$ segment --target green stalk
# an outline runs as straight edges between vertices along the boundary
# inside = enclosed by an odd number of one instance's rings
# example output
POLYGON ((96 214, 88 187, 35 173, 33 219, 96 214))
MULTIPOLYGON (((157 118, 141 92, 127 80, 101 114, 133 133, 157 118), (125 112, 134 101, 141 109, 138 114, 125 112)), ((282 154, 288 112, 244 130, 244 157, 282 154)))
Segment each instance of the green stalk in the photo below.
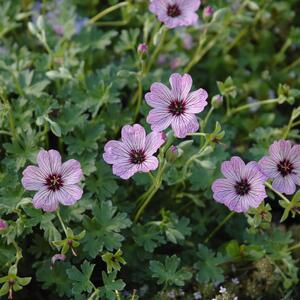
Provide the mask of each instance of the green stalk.
POLYGON ((300 243, 298 243, 288 248, 288 251, 290 251, 300 248, 300 243))
POLYGON ((272 186, 269 182, 265 182, 265 186, 267 187, 276 194, 283 200, 288 204, 290 204, 290 201, 281 193, 272 187, 272 186))
MULTIPOLYGON (((8 100, 5 95, 1 94, 0 93, 0 97, 3 102, 8 108, 8 116, 10 128, 11 135, 15 141, 18 137, 15 124, 15 120, 13 114, 11 106, 8 100)), ((4 132, 3 133, 4 135, 4 132)))
MULTIPOLYGON (((202 128, 200 128, 201 131, 205 131, 206 126, 214 110, 214 108, 212 105, 206 116, 204 120, 202 128)), ((200 139, 200 147, 202 146, 204 139, 202 136, 200 139)), ((206 136, 204 133, 204 137, 206 136)))
POLYGON ((293 117, 294 109, 293 111, 290 118, 287 128, 284 133, 282 139, 286 140, 285 139, 287 138, 292 127, 293 121, 294 120, 293 117))
POLYGON ((166 36, 168 30, 165 26, 163 29, 162 35, 160 39, 160 41, 152 55, 149 60, 149 62, 146 68, 146 73, 145 71, 146 75, 150 70, 156 59, 156 58, 161 50, 161 47, 162 49, 166 36))
POLYGON ((222 228, 229 219, 231 219, 231 217, 236 213, 232 211, 223 219, 223 220, 218 226, 214 228, 214 229, 205 240, 204 243, 208 243, 209 240, 222 228))
POLYGON ((152 185, 146 193, 145 193, 147 196, 145 200, 138 210, 134 218, 134 222, 137 222, 143 213, 145 209, 148 205, 152 199, 153 197, 159 189, 161 185, 162 181, 162 176, 167 164, 165 160, 164 162, 160 164, 157 175, 152 185))
POLYGON ((274 98, 276 99, 269 99, 257 102, 258 103, 251 103, 243 105, 232 110, 231 109, 230 116, 238 112, 249 109, 250 108, 265 105, 278 103, 279 98, 274 98))
POLYGON ((105 16, 116 10, 120 8, 128 5, 129 3, 128 1, 124 1, 110 7, 109 7, 101 12, 99 13, 91 19, 89 21, 87 24, 87 26, 92 25, 99 20, 105 16))
POLYGON ((67 237, 68 233, 67 235, 67 230, 62 218, 60 212, 59 208, 56 213, 59 220, 66 236, 67 237))

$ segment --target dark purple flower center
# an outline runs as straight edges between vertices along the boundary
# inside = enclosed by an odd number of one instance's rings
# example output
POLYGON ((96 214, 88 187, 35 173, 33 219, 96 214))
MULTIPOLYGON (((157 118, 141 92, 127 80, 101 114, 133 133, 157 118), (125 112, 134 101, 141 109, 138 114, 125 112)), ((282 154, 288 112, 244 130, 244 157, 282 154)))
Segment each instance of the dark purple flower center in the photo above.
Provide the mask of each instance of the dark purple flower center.
POLYGON ((60 174, 51 174, 53 175, 49 175, 46 179, 46 184, 49 190, 53 191, 57 191, 58 190, 63 186, 63 182, 62 178, 60 174))
POLYGON ((241 181, 237 182, 235 186, 234 185, 237 194, 241 196, 247 195, 249 192, 251 187, 247 179, 242 179, 241 181))
POLYGON ((176 4, 172 4, 174 5, 168 5, 167 10, 167 14, 168 16, 173 18, 176 17, 180 16, 181 15, 181 11, 178 5, 176 4))
POLYGON ((134 164, 139 164, 143 163, 146 159, 145 153, 144 150, 132 150, 130 154, 130 162, 134 164))
POLYGON ((186 106, 184 102, 183 101, 175 100, 173 101, 172 101, 168 108, 170 113, 174 116, 178 116, 182 115, 185 111, 186 110, 186 106))
POLYGON ((281 174, 284 177, 290 174, 290 172, 291 174, 294 168, 293 165, 289 160, 285 159, 281 161, 280 161, 278 165, 277 164, 277 169, 281 174))

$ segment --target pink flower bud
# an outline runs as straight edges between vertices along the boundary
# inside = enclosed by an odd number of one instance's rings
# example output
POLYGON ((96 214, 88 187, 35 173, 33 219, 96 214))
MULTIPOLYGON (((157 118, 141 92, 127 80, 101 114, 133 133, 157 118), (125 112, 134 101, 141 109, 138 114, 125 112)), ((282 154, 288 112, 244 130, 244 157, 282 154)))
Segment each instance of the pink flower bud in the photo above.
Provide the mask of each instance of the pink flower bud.
POLYGON ((139 53, 143 54, 147 53, 148 49, 148 46, 144 43, 140 44, 139 44, 137 49, 139 53))
POLYGON ((1 219, 0 220, 0 231, 5 230, 8 226, 5 220, 1 219))
POLYGON ((223 102, 223 96, 222 96, 218 94, 219 95, 215 95, 212 99, 212 104, 214 108, 217 108, 221 106, 223 102))
POLYGON ((203 13, 204 17, 210 17, 214 12, 213 8, 210 6, 208 6, 204 8, 203 13))

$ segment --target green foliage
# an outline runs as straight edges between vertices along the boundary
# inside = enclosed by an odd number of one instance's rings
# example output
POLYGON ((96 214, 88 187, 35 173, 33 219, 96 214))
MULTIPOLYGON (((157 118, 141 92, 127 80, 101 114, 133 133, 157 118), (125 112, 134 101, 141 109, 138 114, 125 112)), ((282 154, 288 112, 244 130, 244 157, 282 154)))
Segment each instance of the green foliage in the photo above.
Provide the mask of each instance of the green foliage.
POLYGON ((90 293, 93 289, 93 285, 91 281, 90 280, 92 274, 95 266, 94 264, 90 264, 88 261, 84 261, 82 265, 81 266, 81 270, 79 270, 74 266, 73 266, 69 269, 67 271, 68 278, 72 281, 72 292, 76 295, 86 292, 90 293))
POLYGON ((198 261, 194 266, 198 271, 196 275, 196 277, 197 281, 202 283, 205 282, 213 281, 222 282, 224 281, 224 272, 221 266, 225 261, 226 263, 226 257, 224 257, 221 253, 217 253, 215 254, 212 250, 201 244, 199 244, 197 253, 198 261))
POLYGON ((149 1, 48 0, 44 1, 24 0, 19 1, 0 1, 0 220, 6 221, 6 227, 0 230, 0 298, 6 299, 12 291, 14 299, 72 299, 79 300, 168 299, 174 295, 179 299, 194 299, 194 293, 200 292, 203 299, 300 299, 299 277, 300 245, 298 217, 300 211, 299 184, 294 195, 283 195, 270 191, 258 208, 251 208, 244 214, 235 214, 208 242, 204 242, 228 212, 227 208, 213 200, 211 185, 220 175, 221 163, 236 154, 246 161, 261 160, 275 140, 285 139, 299 145, 300 99, 299 78, 300 70, 299 49, 300 43, 299 0, 203 1, 197 12, 199 19, 198 25, 167 30, 149 9, 149 1), (165 130, 168 140, 156 154, 163 169, 153 171, 152 175, 139 173, 127 181, 113 175, 111 164, 104 163, 103 154, 107 140, 120 140, 122 125, 138 123, 145 127, 147 134, 151 131, 147 118, 150 108, 144 97, 154 82, 167 83, 172 73, 189 73, 193 80, 192 91, 202 88, 208 92, 207 106, 197 115, 200 130, 182 139, 172 137, 172 127, 165 130), (31 203, 36 191, 25 191, 21 181, 24 167, 36 163, 39 149, 57 149, 64 160, 75 159, 81 163, 83 176, 80 184, 84 191, 82 199, 72 206, 59 206, 65 229, 55 213, 35 209, 31 203), (131 222, 150 193, 152 197, 137 222, 131 222), (212 16, 203 16, 203 10, 208 4, 214 9, 212 16), (142 54, 137 51, 139 43, 147 43, 148 51, 142 54), (51 263, 51 257, 64 254, 64 260, 51 263), (227 292, 219 294, 220 282, 227 292), (238 278, 239 284, 234 284, 231 278, 238 278), (174 154, 172 144, 179 150, 174 154))
POLYGON ((100 288, 100 295, 106 299, 111 300, 116 299, 116 291, 120 291, 121 290, 125 287, 125 283, 120 279, 116 280, 117 272, 115 271, 107 275, 105 272, 102 272, 102 278, 104 286, 100 288))
POLYGON ((179 269, 180 261, 182 260, 175 255, 174 255, 170 257, 168 256, 166 257, 164 263, 162 263, 158 261, 150 261, 150 270, 152 273, 152 277, 157 278, 157 283, 159 284, 163 284, 166 286, 170 286, 174 285, 179 286, 183 286, 185 282, 186 281, 192 278, 192 273, 183 269, 183 268, 179 269))
POLYGON ((94 206, 93 211, 94 218, 85 217, 83 224, 87 232, 86 236, 83 242, 84 244, 84 250, 92 257, 96 257, 104 248, 110 251, 112 251, 121 247, 121 242, 125 239, 120 233, 121 230, 126 228, 131 225, 131 221, 127 217, 127 213, 117 213, 117 208, 112 205, 111 201, 102 201, 101 203, 94 206))

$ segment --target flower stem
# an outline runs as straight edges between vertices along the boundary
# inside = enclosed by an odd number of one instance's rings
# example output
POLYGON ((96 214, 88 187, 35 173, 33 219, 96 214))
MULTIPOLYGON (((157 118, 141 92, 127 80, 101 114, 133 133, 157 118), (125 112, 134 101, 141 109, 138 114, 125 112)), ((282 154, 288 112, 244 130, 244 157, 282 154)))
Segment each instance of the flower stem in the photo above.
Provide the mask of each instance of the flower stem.
POLYGON ((291 116, 289 120, 289 122, 287 126, 286 130, 285 130, 283 135, 282 138, 283 139, 285 140, 287 138, 292 127, 293 122, 294 118, 293 120, 294 112, 294 111, 293 109, 291 116))
POLYGON ((11 242, 16 250, 16 258, 15 265, 17 265, 20 260, 21 260, 23 256, 22 254, 22 250, 15 241, 16 240, 12 240, 11 242))
POLYGON ((218 226, 214 228, 214 229, 205 240, 204 243, 208 243, 209 240, 222 228, 229 219, 231 219, 231 217, 236 213, 233 211, 231 211, 223 220, 218 226))
POLYGON ((296 67, 300 64, 300 57, 297 59, 289 65, 283 69, 283 72, 287 73, 288 72, 296 67))
POLYGON ((214 110, 214 109, 213 105, 208 112, 204 120, 201 130, 204 131, 208 122, 208 121, 212 114, 214 110))
MULTIPOLYGON (((202 128, 200 128, 201 131, 205 131, 206 126, 214 110, 214 108, 212 105, 206 116, 203 123, 202 128)), ((204 141, 204 137, 206 136, 205 134, 203 138, 202 136, 200 139, 200 148, 203 145, 204 141)))
POLYGON ((298 243, 288 248, 288 251, 290 251, 300 248, 300 243, 298 243))
POLYGON ((296 127, 300 125, 300 121, 298 121, 292 124, 292 128, 296 127))
POLYGON ((156 58, 160 51, 163 46, 166 36, 168 30, 165 26, 162 30, 163 30, 160 40, 159 44, 158 45, 155 49, 155 50, 151 56, 148 64, 146 68, 146 73, 145 71, 146 75, 150 70, 156 59, 156 58))
POLYGON ((159 189, 161 185, 162 181, 162 176, 167 164, 165 160, 161 163, 156 177, 152 185, 149 189, 145 194, 146 195, 147 195, 145 200, 138 210, 134 218, 134 222, 137 222, 144 211, 145 209, 148 205, 153 197, 159 189))
POLYGON ((102 11, 95 16, 91 19, 89 21, 87 24, 88 25, 92 25, 99 20, 110 13, 120 8, 128 5, 129 3, 129 1, 124 1, 110 7, 102 11))
POLYGON ((57 216, 60 222, 66 236, 67 238, 68 233, 67 235, 67 230, 62 218, 60 212, 59 208, 56 213, 57 213, 57 216))
POLYGON ((116 290, 115 289, 116 298, 117 300, 121 300, 120 293, 116 290))
POLYGON ((255 103, 251 103, 244 105, 243 105, 232 110, 231 109, 230 116, 236 113, 241 111, 246 110, 252 107, 255 107, 263 105, 273 104, 278 103, 279 98, 274 98, 276 99, 269 99, 265 100, 255 103))
POLYGON ((138 79, 138 83, 137 100, 137 104, 135 114, 135 118, 136 120, 139 114, 142 100, 143 89, 142 84, 142 78, 140 78, 138 79))
POLYGON ((18 137, 15 124, 15 120, 13 114, 11 106, 8 100, 5 95, 1 94, 0 93, 0 97, 4 104, 7 106, 8 110, 8 115, 10 128, 11 134, 13 138, 13 139, 17 139, 18 137))
POLYGON ((290 201, 281 193, 272 187, 272 186, 269 182, 265 182, 265 186, 267 187, 276 194, 283 200, 287 203, 290 204, 290 201))

